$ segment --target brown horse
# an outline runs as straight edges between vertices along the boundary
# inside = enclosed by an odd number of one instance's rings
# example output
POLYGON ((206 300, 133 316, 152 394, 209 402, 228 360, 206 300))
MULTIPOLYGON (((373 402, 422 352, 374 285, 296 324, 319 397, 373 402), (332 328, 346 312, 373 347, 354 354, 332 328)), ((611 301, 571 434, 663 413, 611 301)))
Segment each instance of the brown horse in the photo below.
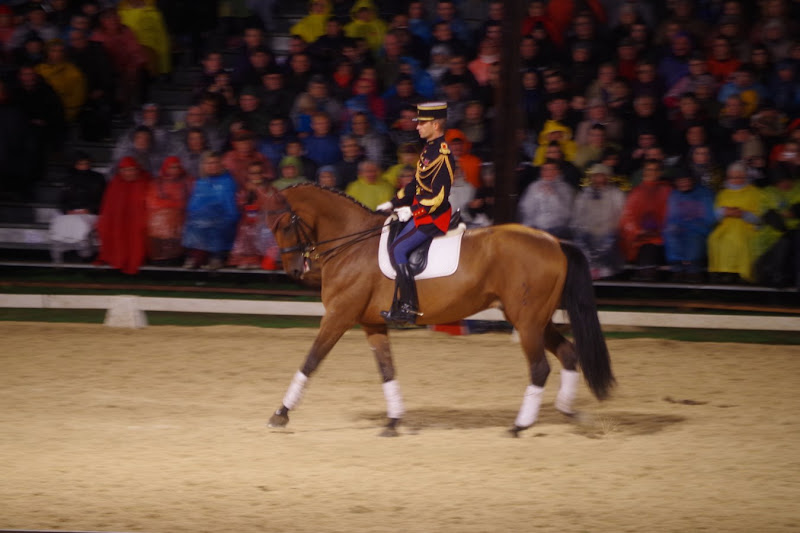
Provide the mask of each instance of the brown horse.
MULTIPOLYGON (((421 316, 417 322, 422 325, 454 322, 491 307, 499 307, 518 332, 528 362, 531 383, 526 389, 521 408, 511 431, 513 435, 533 424, 537 418, 544 385, 550 371, 544 349, 553 352, 563 365, 561 387, 555 401, 556 409, 571 415, 578 377, 576 367, 579 363, 588 385, 598 399, 604 399, 614 383, 607 347, 599 324, 588 263, 582 253, 569 243, 561 243, 551 235, 516 224, 469 230, 463 237, 459 267, 451 276, 418 281, 421 316), (575 346, 554 329, 551 317, 560 304, 564 306, 570 318, 575 346)), ((309 261, 321 272, 321 295, 325 310, 318 334, 300 370, 295 375, 281 405, 269 420, 270 427, 284 427, 288 422, 288 412, 299 404, 306 382, 342 335, 354 325, 360 324, 375 355, 382 377, 389 421, 383 435, 396 435, 396 428, 405 410, 395 378, 386 325, 379 312, 391 305, 395 283, 383 275, 378 266, 379 233, 386 215, 374 212, 344 194, 313 185, 300 185, 269 193, 266 204, 267 218, 279 244, 286 273, 299 278, 309 269, 309 261)))

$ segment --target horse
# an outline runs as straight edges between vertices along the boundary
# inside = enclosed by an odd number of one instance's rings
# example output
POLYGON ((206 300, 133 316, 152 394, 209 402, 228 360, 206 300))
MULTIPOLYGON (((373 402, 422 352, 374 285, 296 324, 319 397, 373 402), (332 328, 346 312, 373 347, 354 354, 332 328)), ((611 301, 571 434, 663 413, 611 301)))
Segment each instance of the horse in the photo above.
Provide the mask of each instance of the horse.
MULTIPOLYGON (((598 400, 606 399, 615 383, 608 350, 600 326, 588 262, 579 249, 546 233, 514 223, 467 230, 463 235, 458 269, 450 276, 417 281, 421 315, 417 321, 418 326, 455 322, 491 307, 500 308, 517 332, 527 361, 530 378, 518 415, 509 431, 514 436, 536 423, 544 387, 550 369, 544 350, 552 352, 562 364, 561 385, 554 404, 557 410, 572 416, 580 365, 586 383, 598 400), (555 327, 551 318, 560 304, 567 310, 575 343, 570 342, 555 327)), ((269 190, 264 205, 267 222, 276 237, 286 274, 301 280, 305 273, 318 272, 321 280, 321 297, 325 310, 318 333, 300 369, 296 372, 280 406, 269 419, 269 427, 282 428, 289 423, 289 412, 299 404, 308 380, 344 333, 357 324, 361 326, 377 361, 387 406, 387 422, 380 435, 394 436, 405 411, 393 363, 386 323, 379 313, 393 302, 394 281, 383 275, 378 264, 379 236, 387 215, 373 211, 341 192, 312 184, 301 184, 279 191, 269 190)))

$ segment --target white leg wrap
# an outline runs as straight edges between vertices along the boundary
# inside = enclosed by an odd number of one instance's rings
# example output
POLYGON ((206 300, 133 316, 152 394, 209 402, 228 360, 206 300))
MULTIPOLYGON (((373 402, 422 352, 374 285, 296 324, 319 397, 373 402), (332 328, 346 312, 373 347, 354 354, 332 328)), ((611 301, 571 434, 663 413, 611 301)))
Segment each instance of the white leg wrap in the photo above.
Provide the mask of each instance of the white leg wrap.
POLYGON ((544 388, 533 385, 528 385, 525 390, 522 405, 515 421, 515 426, 522 428, 526 428, 534 424, 537 419, 542 399, 544 388))
POLYGON ((399 384, 395 379, 382 384, 384 394, 387 404, 387 416, 391 419, 401 419, 405 412, 402 396, 399 389, 399 384))
POLYGON ((289 409, 294 409, 299 403, 302 398, 303 394, 308 378, 308 377, 301 372, 299 370, 294 376, 285 396, 283 400, 283 405, 289 409))
POLYGON ((554 405, 558 411, 567 414, 574 414, 572 407, 573 402, 576 396, 578 382, 580 377, 578 372, 573 370, 568 370, 562 369, 560 373, 561 375, 561 385, 555 400, 554 405))

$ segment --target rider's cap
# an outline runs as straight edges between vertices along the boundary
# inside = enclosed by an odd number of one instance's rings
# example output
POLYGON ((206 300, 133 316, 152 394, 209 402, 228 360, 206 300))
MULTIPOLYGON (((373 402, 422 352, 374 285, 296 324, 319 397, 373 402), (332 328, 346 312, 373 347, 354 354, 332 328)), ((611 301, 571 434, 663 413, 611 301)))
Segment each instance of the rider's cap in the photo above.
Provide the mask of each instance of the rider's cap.
POLYGON ((447 102, 427 102, 425 103, 421 103, 417 105, 417 110, 418 114, 415 120, 418 121, 429 121, 439 119, 447 119, 447 102))

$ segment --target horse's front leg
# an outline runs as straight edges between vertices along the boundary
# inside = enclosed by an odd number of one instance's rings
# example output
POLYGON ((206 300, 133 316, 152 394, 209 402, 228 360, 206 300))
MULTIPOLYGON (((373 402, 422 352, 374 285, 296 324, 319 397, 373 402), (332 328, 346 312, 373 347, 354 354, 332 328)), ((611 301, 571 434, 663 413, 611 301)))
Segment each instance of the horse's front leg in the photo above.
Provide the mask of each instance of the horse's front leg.
POLYGON ((342 336, 353 324, 344 321, 341 316, 331 313, 326 313, 321 320, 320 329, 301 369, 295 374, 289 387, 283 399, 282 405, 274 412, 268 423, 269 427, 280 428, 285 427, 289 421, 288 412, 296 407, 302 398, 308 379, 342 336))
POLYGON ((405 412, 402 396, 400 392, 398 383, 395 378, 395 374, 386 325, 363 325, 370 347, 374 353, 383 382, 383 390, 387 405, 388 423, 380 436, 398 436, 397 426, 405 412))

